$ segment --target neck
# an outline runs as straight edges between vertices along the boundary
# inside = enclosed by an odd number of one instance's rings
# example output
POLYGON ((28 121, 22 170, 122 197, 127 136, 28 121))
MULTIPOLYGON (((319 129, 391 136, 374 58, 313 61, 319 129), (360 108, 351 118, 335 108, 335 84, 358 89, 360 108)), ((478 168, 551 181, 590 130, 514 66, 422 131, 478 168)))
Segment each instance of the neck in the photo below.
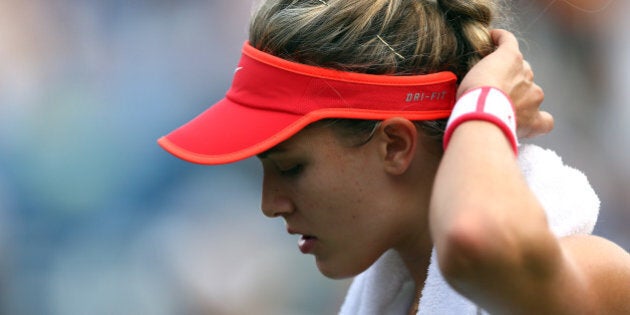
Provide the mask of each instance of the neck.
POLYGON ((412 215, 408 219, 408 224, 402 228, 405 232, 404 240, 395 248, 402 259, 406 267, 410 273, 415 284, 415 294, 413 302, 410 309, 410 314, 416 314, 418 305, 428 272, 428 268, 430 264, 433 245, 429 227, 429 205, 431 196, 433 180, 440 162, 441 156, 440 151, 442 147, 435 147, 434 142, 427 142, 420 146, 415 167, 411 172, 412 183, 408 192, 408 196, 411 200, 410 205, 412 215))
POLYGON ((415 245, 410 245, 410 247, 397 249, 398 252, 410 273, 415 283, 417 289, 423 287, 427 276, 427 273, 430 262, 432 247, 432 243, 428 233, 422 233, 425 234, 416 239, 415 245))
MULTIPOLYGON (((394 248, 399 254, 415 283, 415 294, 410 313, 417 313, 417 304, 420 298, 427 276, 430 263, 433 246, 428 223, 428 210, 422 211, 415 210, 416 215, 408 219, 408 225, 403 228, 406 232, 402 242, 401 242, 394 248)), ((421 207, 427 209, 428 205, 421 207)))
POLYGON ((409 271, 415 284, 415 293, 409 310, 409 314, 415 314, 417 313, 422 292, 427 276, 431 257, 432 243, 429 237, 424 237, 419 239, 414 249, 410 248, 407 250, 398 250, 399 253, 406 267, 409 271))
POLYGON ((403 237, 395 248, 397 250, 411 274, 416 284, 416 288, 423 286, 425 281, 433 247, 429 226, 429 206, 432 189, 432 182, 439 164, 439 156, 427 155, 417 163, 421 167, 416 167, 415 171, 409 172, 413 182, 403 190, 409 199, 406 207, 409 214, 406 218, 407 222, 401 227, 403 232, 403 237))

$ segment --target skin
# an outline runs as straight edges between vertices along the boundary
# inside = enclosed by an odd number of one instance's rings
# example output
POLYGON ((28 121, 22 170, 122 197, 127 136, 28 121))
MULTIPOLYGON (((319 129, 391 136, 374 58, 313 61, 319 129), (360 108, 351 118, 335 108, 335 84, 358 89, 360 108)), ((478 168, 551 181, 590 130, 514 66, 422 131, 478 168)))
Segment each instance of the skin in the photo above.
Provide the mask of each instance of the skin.
MULTIPOLYGON (((430 209, 431 234, 434 240, 442 271, 451 286, 493 314, 630 314, 630 255, 610 241, 594 236, 585 235, 555 238, 549 229, 542 208, 525 183, 508 143, 496 125, 481 121, 470 121, 457 128, 441 162, 435 181, 430 209)), ((517 108, 519 126, 527 134, 541 134, 551 129, 552 121, 549 115, 538 110, 543 93, 533 82, 533 74, 518 51, 518 43, 511 33, 495 30, 492 35, 500 48, 474 68, 464 80, 462 90, 491 83, 509 94, 517 108), (501 71, 518 64, 520 59, 521 71, 501 71)))
POLYGON ((417 142, 412 146, 406 146, 411 138, 418 139, 418 133, 414 125, 408 120, 397 118, 383 123, 371 141, 359 147, 348 145, 328 127, 312 127, 304 130, 285 142, 260 156, 264 171, 263 182, 262 209, 264 214, 270 217, 283 217, 290 232, 318 237, 313 253, 319 270, 329 278, 343 278, 353 276, 365 270, 388 249, 393 248, 399 251, 402 255, 428 266, 428 255, 419 253, 430 253, 431 245, 427 223, 427 212, 431 187, 440 157, 417 142), (414 165, 412 172, 409 165, 414 165))
MULTIPOLYGON (((454 289, 494 314, 630 314, 630 255, 609 241, 593 236, 574 236, 558 239, 550 232, 543 210, 525 183, 508 142, 498 127, 483 121, 466 122, 456 129, 444 155, 405 118, 392 118, 382 121, 370 142, 360 146, 349 146, 328 127, 308 127, 285 142, 259 156, 264 170, 262 204, 263 213, 270 217, 281 217, 286 221, 289 232, 317 237, 313 251, 319 270, 328 277, 339 278, 354 276, 365 270, 389 248, 398 251, 415 280, 417 291, 423 287, 431 250, 435 245, 444 277, 454 289)), ((498 49, 478 63, 461 82, 457 95, 479 86, 495 86, 508 94, 516 109, 519 136, 533 136, 549 132, 553 127, 553 117, 539 108, 544 96, 541 88, 534 83, 531 67, 523 59, 513 34, 502 30, 493 30, 492 35, 498 49)))

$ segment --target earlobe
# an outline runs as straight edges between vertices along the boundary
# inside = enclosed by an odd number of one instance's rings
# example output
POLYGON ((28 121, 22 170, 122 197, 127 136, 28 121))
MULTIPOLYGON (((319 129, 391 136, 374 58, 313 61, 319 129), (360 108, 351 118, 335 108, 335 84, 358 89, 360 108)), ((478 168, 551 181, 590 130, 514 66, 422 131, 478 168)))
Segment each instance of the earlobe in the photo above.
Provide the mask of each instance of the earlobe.
POLYGON ((413 122, 403 118, 396 117, 385 120, 381 123, 381 130, 384 141, 381 148, 382 152, 382 156, 386 171, 392 174, 397 175, 403 174, 409 167, 414 157, 418 140, 418 132, 413 122))

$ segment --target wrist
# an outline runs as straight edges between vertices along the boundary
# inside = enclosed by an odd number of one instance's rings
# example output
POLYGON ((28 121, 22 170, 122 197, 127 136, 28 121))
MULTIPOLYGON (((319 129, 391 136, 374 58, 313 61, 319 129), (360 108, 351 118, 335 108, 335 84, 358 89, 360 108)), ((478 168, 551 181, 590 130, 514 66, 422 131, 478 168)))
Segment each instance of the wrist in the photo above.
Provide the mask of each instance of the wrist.
POLYGON ((448 121, 444 137, 444 149, 446 149, 453 133, 456 128, 463 123, 472 120, 481 120, 489 122, 495 125, 503 132, 510 144, 516 156, 517 153, 518 142, 516 134, 516 119, 513 106, 508 96, 503 92, 495 87, 480 87, 469 90, 457 100, 452 113, 448 121))

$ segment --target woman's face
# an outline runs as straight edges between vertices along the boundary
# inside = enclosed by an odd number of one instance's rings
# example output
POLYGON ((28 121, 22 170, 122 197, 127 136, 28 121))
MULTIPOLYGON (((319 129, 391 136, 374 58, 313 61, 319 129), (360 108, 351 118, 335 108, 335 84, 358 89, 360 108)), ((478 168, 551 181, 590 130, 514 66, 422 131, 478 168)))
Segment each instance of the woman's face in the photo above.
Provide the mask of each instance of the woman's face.
MULTIPOLYGON (((264 170, 262 197, 262 211, 269 217, 282 216, 286 222, 288 232, 300 236, 298 243, 301 252, 315 255, 318 268, 325 275, 331 278, 351 277, 365 270, 388 249, 402 246, 415 228, 410 222, 426 221, 426 216, 418 204, 418 197, 406 198, 403 184, 384 169, 382 151, 378 151, 381 142, 373 140, 361 146, 350 146, 344 143, 328 127, 312 127, 304 130, 288 140, 259 156, 264 170)), ((417 192, 417 196, 426 195, 417 192)))

